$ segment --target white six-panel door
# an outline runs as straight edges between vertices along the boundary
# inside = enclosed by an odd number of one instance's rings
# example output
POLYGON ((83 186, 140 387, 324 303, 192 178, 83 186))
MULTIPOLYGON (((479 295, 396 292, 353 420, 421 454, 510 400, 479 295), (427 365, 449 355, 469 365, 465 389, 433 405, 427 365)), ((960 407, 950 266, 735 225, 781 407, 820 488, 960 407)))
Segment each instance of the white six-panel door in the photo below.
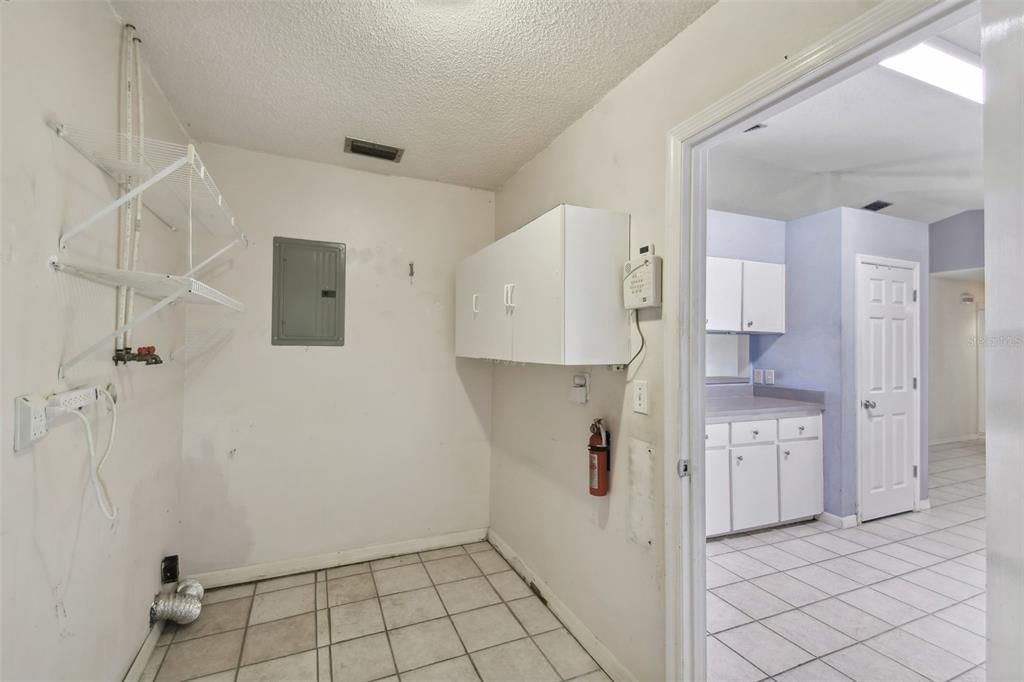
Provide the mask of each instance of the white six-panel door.
POLYGON ((915 386, 919 349, 916 290, 918 263, 862 257, 858 258, 856 276, 857 298, 858 452, 860 519, 865 520, 908 511, 914 508, 918 483, 913 474, 918 448, 918 393, 915 386))

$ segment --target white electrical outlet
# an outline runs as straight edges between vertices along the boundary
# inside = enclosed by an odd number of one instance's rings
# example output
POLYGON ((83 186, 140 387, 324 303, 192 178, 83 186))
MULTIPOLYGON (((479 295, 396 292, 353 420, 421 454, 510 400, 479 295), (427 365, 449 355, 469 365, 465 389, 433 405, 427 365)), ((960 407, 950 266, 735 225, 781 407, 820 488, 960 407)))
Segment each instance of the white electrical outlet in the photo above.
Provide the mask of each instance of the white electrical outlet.
POLYGON ((764 370, 760 369, 753 369, 753 384, 764 384, 764 370))
POLYGON ((24 395, 15 398, 15 451, 23 450, 44 437, 48 431, 46 412, 47 403, 40 396, 24 395))
POLYGON ((99 390, 95 386, 76 389, 51 395, 48 399, 48 406, 62 408, 69 411, 79 409, 97 401, 99 396, 99 390))
POLYGON ((644 380, 635 380, 633 383, 633 412, 640 414, 649 414, 649 399, 648 382, 644 380))
POLYGON ((765 384, 770 385, 775 385, 775 369, 767 369, 764 374, 765 384))

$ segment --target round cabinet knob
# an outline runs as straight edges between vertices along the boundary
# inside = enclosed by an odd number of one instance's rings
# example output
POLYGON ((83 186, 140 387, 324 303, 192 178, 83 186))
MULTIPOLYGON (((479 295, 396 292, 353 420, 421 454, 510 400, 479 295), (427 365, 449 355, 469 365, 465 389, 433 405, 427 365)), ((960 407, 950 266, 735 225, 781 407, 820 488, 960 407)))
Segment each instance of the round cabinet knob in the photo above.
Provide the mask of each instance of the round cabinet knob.
POLYGON ((752 431, 752 435, 756 438, 759 434, 759 430, 756 430, 756 429, 752 431))
POLYGON ((747 323, 747 327, 752 327, 753 325, 753 321, 748 321, 747 323))
POLYGON ((802 426, 798 426, 798 431, 801 433, 803 433, 805 429, 805 426, 801 425, 802 426))
POLYGON ((739 465, 739 463, 743 461, 743 457, 742 455, 738 455, 736 458, 737 462, 737 465, 739 465))
POLYGON ((788 459, 791 453, 790 450, 785 450, 784 453, 785 458, 788 459))
POLYGON ((708 440, 709 438, 709 434, 706 434, 705 436, 705 440, 708 440))

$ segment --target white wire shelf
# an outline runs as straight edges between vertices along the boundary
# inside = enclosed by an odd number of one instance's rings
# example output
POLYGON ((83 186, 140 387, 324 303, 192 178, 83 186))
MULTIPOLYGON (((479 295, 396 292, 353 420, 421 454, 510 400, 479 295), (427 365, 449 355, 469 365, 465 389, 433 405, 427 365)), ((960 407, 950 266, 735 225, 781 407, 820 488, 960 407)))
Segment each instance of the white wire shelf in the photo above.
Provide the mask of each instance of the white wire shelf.
POLYGON ((138 295, 157 300, 173 297, 177 300, 188 303, 209 304, 221 305, 238 312, 246 310, 244 304, 229 296, 191 277, 136 271, 132 271, 88 265, 70 264, 54 260, 53 267, 57 270, 99 283, 115 287, 122 286, 133 289, 138 295))
POLYGON ((143 204, 174 230, 198 225, 214 235, 231 236, 245 241, 245 236, 239 229, 219 189, 193 146, 110 131, 75 129, 51 120, 48 125, 66 142, 120 184, 131 183, 134 189, 66 232, 61 239, 61 248, 94 223, 143 191, 143 204))

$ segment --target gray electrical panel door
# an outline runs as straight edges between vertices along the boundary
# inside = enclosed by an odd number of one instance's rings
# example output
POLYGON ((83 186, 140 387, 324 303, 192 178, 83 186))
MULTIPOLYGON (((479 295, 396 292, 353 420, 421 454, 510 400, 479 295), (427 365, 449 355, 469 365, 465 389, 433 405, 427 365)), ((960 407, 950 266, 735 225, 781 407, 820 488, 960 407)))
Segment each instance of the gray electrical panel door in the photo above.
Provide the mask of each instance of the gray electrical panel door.
POLYGON ((276 237, 274 242, 272 334, 272 345, 344 345, 345 277, 345 244, 276 237))

